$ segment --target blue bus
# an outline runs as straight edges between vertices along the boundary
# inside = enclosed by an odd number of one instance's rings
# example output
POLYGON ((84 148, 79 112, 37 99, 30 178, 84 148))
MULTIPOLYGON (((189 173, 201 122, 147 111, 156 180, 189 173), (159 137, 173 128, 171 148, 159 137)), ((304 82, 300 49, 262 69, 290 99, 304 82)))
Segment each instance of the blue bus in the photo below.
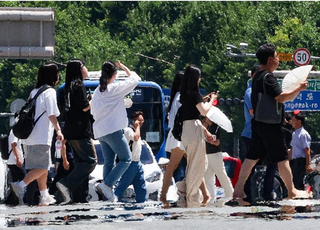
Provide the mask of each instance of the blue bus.
MULTIPOLYGON (((157 161, 162 157, 166 157, 165 146, 166 135, 165 134, 165 123, 164 100, 164 96, 163 92, 161 88, 157 83, 149 81, 140 81, 137 86, 127 97, 131 98, 133 103, 131 107, 127 108, 127 112, 129 123, 131 123, 131 114, 136 110, 143 111, 145 123, 141 128, 141 138, 146 141, 150 146, 157 161)), ((93 93, 96 88, 99 84, 100 71, 89 72, 88 78, 84 80, 84 84, 87 90, 88 95, 93 93)), ((126 77, 124 71, 118 71, 117 76, 117 80, 122 80, 126 77)), ((63 84, 57 89, 58 98, 65 84, 63 84)), ((63 121, 63 116, 61 121, 63 121)))

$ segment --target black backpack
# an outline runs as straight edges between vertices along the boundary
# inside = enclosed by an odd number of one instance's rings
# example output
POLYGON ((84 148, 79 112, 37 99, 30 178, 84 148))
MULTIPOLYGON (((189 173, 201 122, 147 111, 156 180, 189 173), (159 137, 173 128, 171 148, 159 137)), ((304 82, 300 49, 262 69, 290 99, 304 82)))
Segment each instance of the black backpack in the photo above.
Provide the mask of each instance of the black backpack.
POLYGON ((181 110, 182 107, 182 105, 178 110, 175 117, 174 121, 174 125, 172 129, 172 133, 175 139, 179 141, 181 141, 181 138, 183 125, 182 108, 181 110))
POLYGON ((0 137, 0 145, 1 157, 3 160, 7 160, 9 158, 10 154, 12 151, 12 149, 9 153, 8 135, 6 134, 1 134, 0 137))
POLYGON ((36 98, 44 91, 52 87, 44 84, 38 91, 36 95, 32 98, 29 98, 25 105, 23 106, 19 112, 18 116, 18 120, 13 126, 13 132, 15 136, 19 139, 27 139, 31 133, 34 127, 37 122, 46 111, 45 111, 35 120, 34 121, 35 113, 36 98))

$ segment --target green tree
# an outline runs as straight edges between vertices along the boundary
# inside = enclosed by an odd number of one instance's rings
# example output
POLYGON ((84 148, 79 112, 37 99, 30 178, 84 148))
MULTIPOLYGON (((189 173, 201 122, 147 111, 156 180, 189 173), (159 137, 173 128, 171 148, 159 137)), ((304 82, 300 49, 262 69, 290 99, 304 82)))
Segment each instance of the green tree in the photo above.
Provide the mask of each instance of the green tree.
MULTIPOLYGON (((84 59, 89 70, 99 70, 104 60, 120 60, 141 76, 145 80, 156 81, 161 87, 170 87, 176 71, 182 70, 189 64, 195 64, 201 68, 202 72, 201 88, 209 92, 219 90, 221 98, 241 98, 246 88, 248 78, 247 73, 257 60, 253 58, 232 58, 225 55, 227 43, 238 45, 241 41, 249 44, 247 52, 254 53, 259 46, 266 42, 272 42, 278 47, 278 51, 291 53, 298 48, 305 47, 315 56, 320 56, 319 26, 320 22, 318 15, 320 8, 320 2, 293 2, 287 1, 281 2, 260 1, 256 2, 236 1, 213 2, 203 1, 104 1, 6 1, 0 3, 0 7, 52 7, 55 11, 55 18, 56 40, 54 61, 66 64, 71 58, 80 58, 84 59)), ((0 61, 0 111, 9 111, 9 106, 12 100, 19 98, 26 99, 36 80, 38 68, 42 62, 51 60, 28 60, 10 59, 0 61)), ((234 128, 234 134, 226 134, 227 142, 233 142, 233 138, 239 136, 244 124, 242 106, 225 106, 218 106, 231 118, 234 128)), ((281 62, 279 70, 295 68, 294 62, 281 62)), ((319 118, 314 113, 309 115, 311 124, 317 124, 319 118)), ((311 61, 316 71, 319 67, 319 62, 311 61)), ((318 137, 320 132, 315 128, 311 132, 318 137)), ((64 71, 61 71, 62 79, 64 79, 64 71)), ((231 52, 240 53, 239 49, 231 52)))

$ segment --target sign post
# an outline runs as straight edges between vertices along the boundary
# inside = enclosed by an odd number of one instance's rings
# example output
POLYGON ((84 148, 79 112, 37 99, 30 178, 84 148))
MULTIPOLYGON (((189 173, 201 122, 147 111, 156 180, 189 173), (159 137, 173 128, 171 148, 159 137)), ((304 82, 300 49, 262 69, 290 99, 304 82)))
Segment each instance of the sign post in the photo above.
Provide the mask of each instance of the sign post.
POLYGON ((311 56, 309 51, 307 49, 303 48, 300 48, 296 50, 293 55, 293 59, 296 65, 297 64, 299 66, 307 65, 310 61, 311 56))

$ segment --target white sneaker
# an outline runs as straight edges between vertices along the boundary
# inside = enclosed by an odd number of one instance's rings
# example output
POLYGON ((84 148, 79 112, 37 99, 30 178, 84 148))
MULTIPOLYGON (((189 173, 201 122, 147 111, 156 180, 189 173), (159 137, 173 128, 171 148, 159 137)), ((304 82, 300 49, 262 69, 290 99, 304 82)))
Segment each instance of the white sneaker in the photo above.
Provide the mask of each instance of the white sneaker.
POLYGON ((41 197, 40 199, 39 206, 47 206, 51 204, 53 204, 57 201, 52 197, 54 196, 50 195, 46 197, 41 197))
POLYGON ((19 205, 23 205, 24 204, 23 200, 25 192, 25 189, 20 186, 19 183, 20 182, 13 182, 12 181, 11 186, 13 190, 13 191, 18 198, 19 200, 19 205))
POLYGON ((113 189, 108 186, 103 182, 96 185, 96 187, 97 191, 102 195, 104 200, 107 200, 111 202, 116 202, 116 197, 114 193, 113 189))
POLYGON ((60 203, 63 204, 68 204, 71 200, 70 193, 67 187, 62 184, 63 183, 58 182, 57 181, 56 186, 60 191, 62 194, 64 198, 64 202, 60 203))

